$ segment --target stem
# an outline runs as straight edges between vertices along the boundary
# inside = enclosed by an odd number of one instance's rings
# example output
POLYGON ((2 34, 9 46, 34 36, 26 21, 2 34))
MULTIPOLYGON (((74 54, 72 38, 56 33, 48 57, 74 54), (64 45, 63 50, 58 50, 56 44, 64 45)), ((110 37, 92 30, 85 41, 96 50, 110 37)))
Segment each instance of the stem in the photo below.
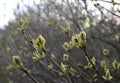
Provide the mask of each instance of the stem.
MULTIPOLYGON (((100 1, 109 3, 113 3, 110 1, 100 0, 100 1)), ((120 3, 114 2, 114 4, 120 5, 120 3)))
POLYGON ((34 83, 40 83, 31 75, 30 74, 27 70, 23 69, 22 71, 27 74, 30 79, 34 81, 34 83))
MULTIPOLYGON (((48 53, 49 52, 45 51, 46 54, 49 58, 56 66, 59 70, 63 73, 61 70, 61 69, 57 63, 52 59, 51 58, 48 53)), ((64 76, 66 79, 68 83, 72 83, 71 80, 66 76, 68 75, 64 75, 64 76)))
POLYGON ((83 48, 83 50, 85 54, 85 56, 86 56, 93 67, 95 71, 104 83, 106 83, 104 79, 102 77, 100 73, 98 72, 96 67, 93 63, 88 55, 87 50, 86 52, 86 48, 83 48))
POLYGON ((32 42, 30 41, 29 40, 28 36, 25 31, 22 31, 23 35, 25 39, 30 45, 30 46, 34 48, 32 42))
MULTIPOLYGON (((28 75, 28 77, 36 83, 39 83, 33 76, 29 74, 29 72, 25 69, 21 69, 21 71, 22 71, 28 75)), ((23 34, 25 39, 26 39, 26 42, 27 40, 29 44, 28 36, 25 34, 25 31, 22 31, 23 34)), ((32 45, 31 42, 30 44, 32 45)))
POLYGON ((108 12, 119 18, 120 18, 120 16, 112 12, 104 7, 99 5, 100 8, 102 8, 108 12))
MULTIPOLYGON (((57 67, 62 73, 61 69, 57 63, 52 59, 51 58, 46 50, 45 49, 43 50, 44 52, 49 58, 57 67)), ((26 40, 26 42, 27 40, 29 44, 30 42, 30 45, 34 48, 32 44, 29 40, 27 34, 26 35, 25 31, 22 31, 23 34, 26 40)), ((66 79, 68 83, 72 83, 70 79, 66 76, 68 75, 64 75, 64 76, 66 79)), ((32 79, 34 78, 27 72, 26 74, 32 79)), ((36 83, 38 83, 37 81, 36 83)))

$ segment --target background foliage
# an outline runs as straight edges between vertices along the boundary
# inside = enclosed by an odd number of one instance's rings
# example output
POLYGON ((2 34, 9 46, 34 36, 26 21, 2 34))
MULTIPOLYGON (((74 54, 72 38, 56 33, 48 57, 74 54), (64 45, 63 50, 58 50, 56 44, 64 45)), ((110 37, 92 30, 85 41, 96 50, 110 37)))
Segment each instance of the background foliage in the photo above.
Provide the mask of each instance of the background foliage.
MULTIPOLYGON (((12 56, 17 55, 19 55, 24 65, 37 80, 41 83, 66 83, 66 81, 62 78, 57 75, 52 71, 48 71, 47 67, 50 62, 49 60, 45 59, 43 64, 38 62, 34 62, 32 59, 33 54, 34 50, 31 46, 28 41, 31 41, 32 39, 36 39, 40 34, 43 35, 46 40, 46 46, 50 53, 55 55, 55 60, 60 66, 60 64, 62 60, 63 54, 68 54, 70 58, 68 62, 65 62, 65 64, 69 64, 73 66, 73 67, 79 63, 79 65, 82 64, 82 67, 79 68, 80 72, 80 76, 76 77, 70 77, 71 81, 74 83, 82 82, 87 83, 89 83, 94 80, 91 80, 95 74, 94 70, 88 69, 83 68, 88 65, 88 63, 85 58, 84 53, 81 49, 74 48, 72 51, 72 54, 70 54, 64 50, 62 46, 63 46, 64 42, 66 42, 70 41, 71 37, 77 33, 84 30, 87 34, 87 38, 86 42, 87 42, 86 48, 88 53, 91 58, 94 56, 95 57, 97 69, 101 72, 102 76, 105 76, 105 72, 101 65, 103 61, 106 61, 106 65, 109 70, 112 77, 113 78, 109 81, 112 83, 119 83, 120 79, 120 71, 118 66, 118 70, 115 70, 115 69, 112 64, 115 60, 119 63, 120 61, 120 39, 119 41, 120 33, 120 11, 119 9, 115 9, 115 6, 119 6, 120 4, 113 0, 108 1, 104 0, 94 1, 95 0, 90 1, 86 0, 59 0, 61 1, 53 0, 41 0, 41 3, 39 4, 34 3, 34 7, 32 7, 26 6, 27 10, 28 11, 19 12, 15 12, 16 20, 12 22, 9 22, 9 26, 5 26, 5 30, 0 30, 0 64, 0 83, 27 83, 25 82, 33 83, 33 81, 29 78, 22 72, 18 69, 13 68, 12 72, 8 71, 11 67, 10 64, 15 65, 12 60, 12 56), (99 1, 110 4, 113 6, 109 10, 100 4, 99 5, 99 1), (70 31, 67 36, 63 29, 62 32, 60 27, 61 27, 65 29, 68 29, 67 28, 69 24, 71 28, 70 31), (27 34, 29 40, 27 41, 24 36, 24 35, 21 30, 25 30, 27 34), (97 12, 89 8, 90 3, 94 6, 97 11, 97 12), (21 26, 19 22, 23 22, 25 26, 21 26), (99 16, 95 13, 98 13, 99 11, 99 16), (75 58, 75 60, 72 59, 75 58)), ((18 11, 19 11, 19 3, 18 5, 18 11)), ((98 82, 100 82, 99 79, 98 82)))

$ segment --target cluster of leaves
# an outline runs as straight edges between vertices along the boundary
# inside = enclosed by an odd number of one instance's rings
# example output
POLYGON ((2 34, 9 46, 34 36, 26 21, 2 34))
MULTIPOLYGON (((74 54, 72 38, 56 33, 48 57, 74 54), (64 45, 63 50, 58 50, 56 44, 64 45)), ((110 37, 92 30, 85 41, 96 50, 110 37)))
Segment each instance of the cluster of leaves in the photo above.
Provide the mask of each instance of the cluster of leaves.
MULTIPOLYGON (((106 74, 102 76, 96 68, 97 67, 96 62, 96 60, 94 56, 91 60, 90 58, 86 51, 86 32, 83 31, 78 34, 76 34, 72 36, 70 41, 68 42, 64 42, 63 47, 65 51, 70 52, 69 56, 68 54, 64 54, 62 60, 61 62, 60 60, 60 64, 55 60, 55 56, 54 54, 50 54, 48 49, 46 47, 46 39, 41 35, 40 35, 35 39, 33 39, 30 43, 27 39, 28 43, 32 44, 32 47, 36 50, 33 53, 34 56, 32 58, 34 62, 41 62, 39 63, 43 62, 44 64, 44 59, 47 63, 47 69, 47 70, 52 72, 53 71, 57 75, 61 77, 64 77, 68 83, 70 82, 71 83, 71 78, 69 78, 69 76, 72 77, 77 77, 78 74, 79 76, 79 68, 78 70, 79 66, 80 65, 75 66, 68 63, 69 59, 70 59, 71 51, 74 47, 82 49, 85 54, 85 56, 87 60, 87 65, 81 65, 81 68, 82 66, 84 70, 92 70, 96 71, 95 75, 97 75, 94 77, 93 75, 92 79, 94 83, 95 82, 98 80, 100 81, 102 80, 103 82, 110 81, 113 77, 110 73, 110 71, 108 67, 107 69, 106 61, 102 61, 101 64, 101 69, 102 67, 105 73, 106 74), (49 61, 47 62, 47 61, 47 57, 49 61), (95 78, 96 76, 98 77, 96 78, 95 78)), ((40 83, 28 72, 27 68, 24 67, 22 61, 21 61, 19 56, 13 56, 13 61, 18 69, 19 69, 28 75, 35 83, 40 83)), ((112 66, 114 70, 114 71, 118 71, 120 66, 120 63, 115 60, 114 60, 112 64, 112 66)), ((103 54, 107 57, 109 57, 109 51, 107 49, 103 49, 103 54)), ((70 25, 69 27, 69 31, 67 32, 63 31, 66 30, 62 27, 64 29, 61 29, 63 33, 66 33, 64 34, 68 35, 70 31, 70 25)), ((11 66, 7 69, 12 70, 13 67, 11 66)), ((42 66, 46 66, 46 64, 45 64, 42 66)), ((24 33, 23 35, 25 35, 24 33)))

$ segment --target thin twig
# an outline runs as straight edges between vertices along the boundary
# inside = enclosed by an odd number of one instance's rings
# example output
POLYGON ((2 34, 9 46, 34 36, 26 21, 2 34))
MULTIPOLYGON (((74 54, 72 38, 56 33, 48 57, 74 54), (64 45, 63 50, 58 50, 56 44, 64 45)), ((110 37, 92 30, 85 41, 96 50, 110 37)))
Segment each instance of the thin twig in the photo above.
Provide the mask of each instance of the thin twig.
POLYGON ((100 0, 100 1, 108 3, 120 5, 120 3, 114 2, 114 3, 110 1, 100 0))
POLYGON ((84 50, 85 55, 93 67, 95 71, 104 83, 106 83, 106 82, 102 77, 100 73, 98 72, 96 67, 91 60, 87 53, 86 48, 83 48, 83 52, 84 50))
MULTIPOLYGON (((51 58, 48 53, 48 51, 44 50, 44 52, 48 57, 56 66, 59 70, 60 68, 60 70, 62 73, 61 69, 57 63, 52 59, 51 58)), ((27 34, 26 35, 25 31, 22 31, 23 34, 26 40, 26 42, 27 40, 29 44, 30 42, 30 45, 34 48, 32 44, 29 40, 27 34)), ((72 83, 70 79, 65 75, 64 76, 66 79, 68 83, 72 83)), ((30 77, 31 77, 31 76, 30 75, 30 77)))
POLYGON ((27 75, 30 79, 34 81, 34 83, 39 83, 29 72, 25 69, 21 69, 21 71, 23 71, 26 75, 27 73, 27 75))
POLYGON ((114 13, 102 6, 98 5, 101 9, 102 8, 115 16, 118 16, 116 17, 120 18, 120 16, 114 13))
MULTIPOLYGON (((48 51, 45 51, 46 54, 51 61, 52 62, 54 63, 59 70, 63 73, 61 70, 61 69, 57 63, 52 59, 51 58, 48 53, 48 51)), ((72 83, 71 80, 66 76, 68 75, 63 75, 66 79, 68 83, 72 83)))

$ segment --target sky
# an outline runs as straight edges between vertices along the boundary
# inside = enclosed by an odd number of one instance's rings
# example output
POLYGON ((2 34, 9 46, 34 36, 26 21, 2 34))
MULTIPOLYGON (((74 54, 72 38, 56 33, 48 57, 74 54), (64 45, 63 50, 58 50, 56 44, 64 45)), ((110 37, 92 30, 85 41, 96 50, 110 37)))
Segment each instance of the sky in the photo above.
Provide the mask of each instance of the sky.
POLYGON ((33 1, 35 1, 36 2, 36 4, 39 4, 40 3, 40 0, 0 0, 0 28, 4 28, 4 25, 7 25, 9 21, 11 21, 14 20, 16 18, 14 17, 14 12, 17 9, 17 4, 19 3, 20 6, 20 10, 23 10, 25 8, 25 5, 33 6, 33 1), (22 1, 24 1, 22 2, 22 1), (24 2, 24 3, 23 3, 24 2))
MULTIPOLYGON (((33 6, 33 1, 37 4, 41 3, 40 2, 40 0, 0 0, 0 28, 4 28, 4 25, 7 25, 9 21, 11 21, 15 19, 14 15, 14 11, 17 10, 17 5, 19 2, 20 7, 20 11, 21 10, 25 9, 25 5, 33 6)), ((106 8, 109 9, 110 8, 110 4, 101 2, 98 2, 106 8)), ((92 9, 93 8, 93 4, 90 3, 89 5, 90 7, 88 8, 92 9)), ((118 1, 120 0, 116 0, 114 1, 118 1)), ((89 0, 88 0, 88 4, 89 2, 89 0)))

